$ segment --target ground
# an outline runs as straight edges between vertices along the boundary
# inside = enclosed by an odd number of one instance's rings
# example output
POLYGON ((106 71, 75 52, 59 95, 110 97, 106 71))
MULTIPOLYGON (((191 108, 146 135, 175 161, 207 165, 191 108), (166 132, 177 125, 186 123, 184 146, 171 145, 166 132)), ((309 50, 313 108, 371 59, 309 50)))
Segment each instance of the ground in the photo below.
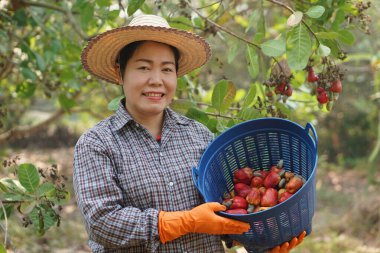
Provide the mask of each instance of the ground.
MULTIPOLYGON (((313 219, 313 231, 298 248, 291 252, 297 253, 301 252, 306 253, 322 252, 327 253, 346 252, 351 253, 380 253, 380 204, 379 185, 368 185, 366 168, 358 169, 345 169, 335 165, 327 164, 321 156, 317 172, 317 206, 315 215, 313 219)), ((45 236, 41 237, 36 236, 31 227, 23 228, 18 217, 14 214, 10 221, 9 230, 9 235, 18 253, 38 253, 43 252, 66 253, 73 252, 80 253, 91 252, 86 244, 87 237, 81 217, 75 203, 75 199, 71 198, 71 202, 64 206, 61 214, 62 220, 60 227, 52 227, 45 236)), ((68 187, 72 194, 72 167, 73 147, 64 147, 54 148, 50 147, 46 149, 42 148, 14 149, 8 151, 8 157, 20 156, 20 163, 27 162, 42 168, 47 168, 53 164, 57 164, 60 172, 68 177, 68 187)), ((241 253, 246 252, 243 248, 235 247, 225 250, 230 253, 235 252, 241 253)), ((376 173, 378 181, 380 179, 380 175, 376 173)), ((3 240, 3 234, 0 233, 0 239, 3 240)))

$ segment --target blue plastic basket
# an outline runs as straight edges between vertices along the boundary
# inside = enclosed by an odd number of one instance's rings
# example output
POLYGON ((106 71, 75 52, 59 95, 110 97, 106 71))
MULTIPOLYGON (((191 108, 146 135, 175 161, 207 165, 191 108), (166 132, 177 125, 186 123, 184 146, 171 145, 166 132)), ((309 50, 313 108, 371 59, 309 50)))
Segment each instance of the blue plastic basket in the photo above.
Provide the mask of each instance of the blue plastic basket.
POLYGON ((305 230, 309 235, 312 227, 312 221, 316 204, 316 182, 315 178, 318 158, 317 149, 318 138, 315 129, 311 124, 307 123, 305 128, 291 121, 277 118, 264 118, 243 122, 229 129, 217 137, 207 148, 203 154, 197 168, 192 169, 194 183, 206 202, 222 202, 223 194, 233 190, 233 173, 240 168, 247 166, 254 169, 268 168, 277 163, 281 158, 284 162, 284 169, 301 175, 306 179, 306 183, 289 199, 267 210, 255 213, 243 215, 221 212, 217 214, 230 218, 251 223, 251 230, 241 235, 228 235, 233 239, 243 245, 248 251, 253 253, 262 252, 288 241, 305 230), (310 135, 310 129, 313 135, 310 135))

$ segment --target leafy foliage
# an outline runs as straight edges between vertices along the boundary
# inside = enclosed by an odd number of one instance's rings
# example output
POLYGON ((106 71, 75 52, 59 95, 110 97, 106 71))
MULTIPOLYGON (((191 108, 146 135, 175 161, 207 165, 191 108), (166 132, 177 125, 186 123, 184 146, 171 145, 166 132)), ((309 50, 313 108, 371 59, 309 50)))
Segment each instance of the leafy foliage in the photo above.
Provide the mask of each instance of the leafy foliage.
MULTIPOLYGON (((207 115, 218 120, 225 117, 236 118, 248 111, 256 110, 250 117, 243 117, 239 120, 234 120, 234 124, 251 117, 290 117, 289 111, 293 109, 282 94, 278 95, 274 99, 266 95, 274 92, 275 87, 284 80, 296 89, 291 96, 295 99, 306 98, 314 103, 309 104, 296 103, 296 107, 311 106, 311 110, 319 110, 313 93, 306 81, 295 82, 294 76, 305 76, 305 68, 309 66, 322 67, 324 58, 334 62, 342 59, 344 45, 352 45, 356 39, 352 32, 364 25, 363 16, 368 6, 359 5, 360 1, 313 1, 309 3, 302 1, 279 2, 275 0, 259 1, 222 1, 209 4, 203 1, 191 3, 185 0, 177 1, 156 1, 152 3, 142 0, 128 1, 127 5, 109 0, 98 0, 93 2, 78 0, 52 3, 10 1, 1 12, 1 16, 4 21, 1 27, 0 48, 2 63, 0 73, 0 111, 3 116, 1 122, 3 134, 0 138, 3 142, 16 137, 18 128, 28 116, 28 109, 42 99, 49 108, 56 108, 57 112, 69 113, 85 111, 100 118, 109 114, 104 108, 104 104, 111 103, 107 108, 114 110, 120 95, 120 89, 90 76, 82 69, 79 57, 85 42, 94 35, 114 27, 125 25, 131 17, 139 12, 158 14, 165 17, 172 26, 198 33, 210 41, 215 49, 215 55, 211 62, 200 72, 196 71, 183 80, 184 91, 179 90, 177 98, 181 100, 190 100, 191 104, 182 102, 181 112, 201 110, 207 115), (230 91, 242 88, 246 90, 254 83, 261 84, 261 96, 257 93, 256 103, 248 106, 243 99, 232 101, 229 96, 218 99, 227 99, 219 109, 214 98, 222 91, 214 90, 212 104, 204 105, 206 89, 220 89, 221 80, 228 82, 230 91), (224 65, 214 64, 214 60, 223 59, 228 63, 229 73, 248 73, 249 79, 229 74, 223 75, 224 65), (280 66, 279 62, 283 62, 279 74, 272 71, 280 66), (231 45, 228 50, 223 49, 226 45, 231 45), (237 110, 228 110, 229 105, 237 110), (89 95, 97 101, 88 99, 89 95), (304 92, 312 95, 305 97, 304 92), (349 16, 351 22, 345 22, 349 16)), ((222 128, 216 128, 212 125, 210 129, 218 134, 220 129, 225 129, 231 121, 221 120, 222 128)), ((188 113, 198 120, 199 113, 188 113)))
POLYGON ((23 224, 26 228, 29 224, 33 224, 35 230, 38 235, 44 235, 47 230, 54 225, 60 226, 60 217, 59 212, 63 203, 70 199, 70 194, 65 188, 65 184, 66 178, 58 174, 57 166, 55 165, 47 169, 38 169, 32 164, 25 163, 18 165, 16 159, 11 160, 4 160, 3 167, 13 171, 15 177, 5 177, 0 179, 0 195, 2 210, 0 219, 7 219, 15 210, 22 216, 23 224))
MULTIPOLYGON (((335 0, 291 1, 264 0, 256 1, 218 1, 211 3, 203 0, 197 1, 178 0, 155 1, 133 0, 128 2, 107 0, 86 1, 82 0, 58 1, 47 2, 14 0, 1 3, 0 16, 0 144, 35 132, 65 115, 87 113, 98 119, 104 118, 115 110, 122 96, 119 86, 108 84, 91 76, 82 69, 80 58, 81 50, 89 38, 101 32, 127 24, 132 16, 142 12, 161 15, 167 19, 171 26, 200 34, 209 41, 213 50, 213 56, 206 66, 178 79, 177 98, 172 104, 173 109, 204 124, 212 131, 217 134, 242 121, 262 117, 292 117, 295 110, 307 111, 305 120, 310 121, 321 109, 325 112, 332 109, 337 100, 329 89, 337 77, 343 80, 344 74, 339 65, 348 61, 347 53, 357 39, 357 34, 368 33, 370 20, 366 12, 371 5, 360 0, 354 1, 335 0), (51 113, 51 117, 41 122, 34 119, 30 114, 34 107, 43 104, 51 113), (326 106, 317 101, 319 86, 328 93, 329 102, 326 106), (319 75, 319 82, 308 82, 306 76, 312 67, 319 75)), ((59 205, 60 201, 68 197, 64 189, 57 186, 57 181, 45 182, 37 168, 31 164, 23 164, 15 167, 16 178, 2 178, 0 185, 2 199, 14 203, 4 205, 7 216, 18 210, 27 217, 25 224, 32 223, 38 233, 42 234, 50 227, 60 221, 52 205, 59 205)))

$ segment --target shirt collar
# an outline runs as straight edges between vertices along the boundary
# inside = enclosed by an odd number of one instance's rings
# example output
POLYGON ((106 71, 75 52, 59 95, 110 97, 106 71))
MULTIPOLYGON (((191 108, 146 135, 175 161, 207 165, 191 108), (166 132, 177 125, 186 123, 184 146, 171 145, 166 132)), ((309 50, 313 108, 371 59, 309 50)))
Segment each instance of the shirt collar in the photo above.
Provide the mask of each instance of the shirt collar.
MULTIPOLYGON (((113 126, 114 130, 119 130, 125 126, 127 124, 132 121, 134 121, 133 117, 129 114, 125 107, 125 98, 120 101, 118 108, 115 113, 114 115, 113 126)), ((165 112, 165 117, 164 124, 173 125, 178 124, 183 125, 187 125, 189 124, 191 120, 190 119, 179 114, 175 112, 171 109, 166 107, 165 112)))

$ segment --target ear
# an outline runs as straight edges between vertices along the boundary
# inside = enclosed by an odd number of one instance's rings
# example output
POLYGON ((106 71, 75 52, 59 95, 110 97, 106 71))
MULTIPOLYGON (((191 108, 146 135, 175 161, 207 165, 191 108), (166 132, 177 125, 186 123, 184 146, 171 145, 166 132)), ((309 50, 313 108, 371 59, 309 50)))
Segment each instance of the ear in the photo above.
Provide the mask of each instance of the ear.
POLYGON ((121 75, 123 74, 121 73, 119 64, 116 64, 114 68, 115 74, 116 77, 117 75, 117 80, 119 85, 123 85, 123 80, 121 75))

